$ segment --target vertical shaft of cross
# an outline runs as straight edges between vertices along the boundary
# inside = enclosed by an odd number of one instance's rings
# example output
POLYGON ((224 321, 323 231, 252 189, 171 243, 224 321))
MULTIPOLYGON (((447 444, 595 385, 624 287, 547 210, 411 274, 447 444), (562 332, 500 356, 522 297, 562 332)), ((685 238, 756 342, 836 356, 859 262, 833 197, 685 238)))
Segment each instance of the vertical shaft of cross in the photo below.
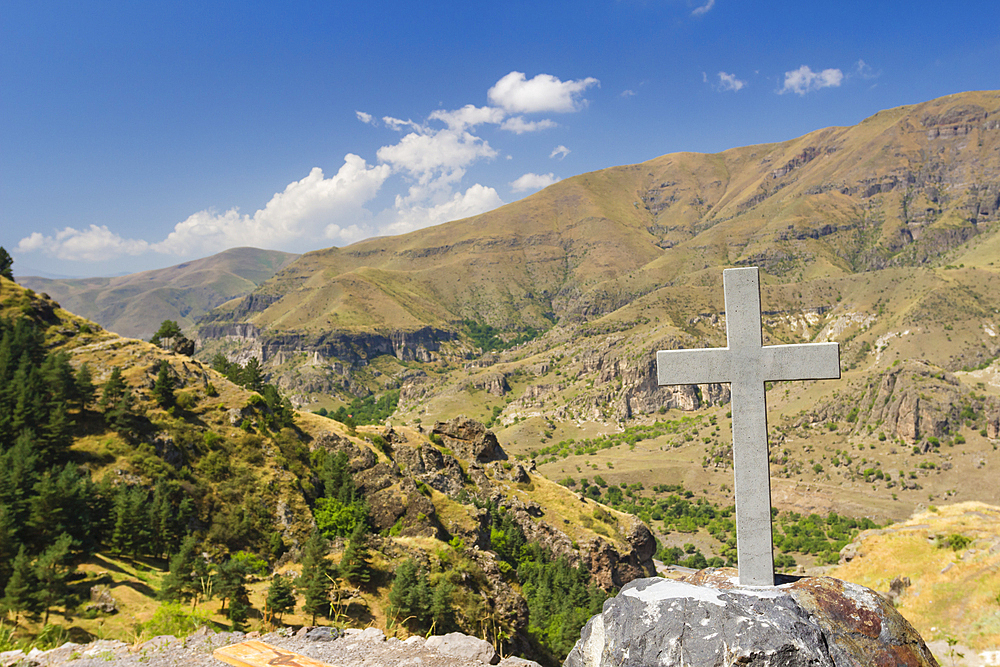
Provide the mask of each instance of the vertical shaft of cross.
POLYGON ((760 586, 773 586, 773 565, 769 465, 767 434, 766 399, 760 361, 762 343, 759 281, 756 269, 739 269, 725 276, 724 285, 728 348, 731 354, 734 373, 731 383, 731 397, 737 528, 737 547, 741 585, 760 586))
POLYGON ((732 382, 731 387, 734 473, 735 483, 737 545, 740 585, 769 586, 774 584, 773 565, 769 465, 766 419, 766 412, 759 409, 765 400, 764 384, 760 382, 732 382))

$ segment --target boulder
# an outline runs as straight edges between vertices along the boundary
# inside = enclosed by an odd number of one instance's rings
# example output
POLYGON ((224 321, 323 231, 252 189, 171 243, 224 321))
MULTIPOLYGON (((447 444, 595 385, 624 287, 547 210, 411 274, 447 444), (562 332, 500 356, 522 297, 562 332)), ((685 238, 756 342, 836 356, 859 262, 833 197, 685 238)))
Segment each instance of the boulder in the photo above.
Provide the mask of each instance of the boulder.
POLYGON ((492 645, 484 640, 454 632, 444 635, 433 636, 427 639, 424 645, 424 649, 436 650, 439 654, 471 660, 478 660, 483 663, 491 665, 499 663, 500 659, 492 645))
POLYGON ((441 437, 445 445, 456 453, 457 457, 472 462, 486 463, 498 460, 507 460, 507 455, 501 447, 494 433, 488 430, 482 423, 462 417, 458 417, 446 422, 438 422, 433 429, 433 433, 441 437))
POLYGON ((827 577, 780 577, 775 587, 739 587, 736 569, 704 569, 681 581, 658 578, 640 579, 627 584, 615 598, 606 601, 602 613, 590 619, 563 667, 578 667, 658 665, 664 667, 676 665, 780 667, 855 667, 865 665, 920 667, 937 667, 936 661, 917 632, 881 595, 867 588, 827 577))

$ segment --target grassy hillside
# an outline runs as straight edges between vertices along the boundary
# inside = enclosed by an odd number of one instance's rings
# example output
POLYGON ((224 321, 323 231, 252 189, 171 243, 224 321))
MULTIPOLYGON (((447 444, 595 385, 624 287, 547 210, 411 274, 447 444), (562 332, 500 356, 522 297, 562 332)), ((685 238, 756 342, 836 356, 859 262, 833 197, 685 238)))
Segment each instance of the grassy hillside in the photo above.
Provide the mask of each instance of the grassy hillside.
POLYGON ((123 336, 148 340, 160 322, 168 319, 178 322, 185 331, 204 313, 235 297, 243 296, 293 261, 298 256, 288 253, 250 248, 238 248, 225 251, 217 255, 167 268, 112 278, 66 279, 59 280, 33 277, 19 277, 17 282, 38 292, 46 293, 71 311, 123 336))
POLYGON ((211 621, 233 627, 270 627, 279 621, 268 596, 283 574, 296 584, 284 623, 304 623, 314 617, 356 626, 374 623, 396 633, 461 630, 555 664, 567 653, 584 621, 623 582, 652 570, 653 537, 633 517, 586 500, 511 460, 488 431, 474 422, 441 423, 430 433, 421 428, 354 427, 310 413, 284 413, 269 384, 254 391, 226 379, 229 375, 248 385, 258 381, 230 372, 224 375, 198 361, 138 340, 122 338, 65 311, 50 299, 0 277, 0 527, 0 606, 13 624, 0 627, 0 646, 103 636, 130 640, 211 621), (110 593, 120 613, 86 609, 95 588, 110 593), (396 584, 400 571, 411 573, 414 585, 396 584), (531 590, 559 593, 542 599, 531 590))
POLYGON ((907 577, 909 584, 899 588, 896 607, 915 627, 929 644, 942 664, 990 664, 979 656, 984 651, 994 653, 1000 644, 1000 578, 996 575, 1000 564, 1000 507, 975 502, 931 507, 898 524, 862 534, 850 549, 851 560, 829 570, 828 575, 853 581, 881 591, 889 591, 893 579, 907 577))

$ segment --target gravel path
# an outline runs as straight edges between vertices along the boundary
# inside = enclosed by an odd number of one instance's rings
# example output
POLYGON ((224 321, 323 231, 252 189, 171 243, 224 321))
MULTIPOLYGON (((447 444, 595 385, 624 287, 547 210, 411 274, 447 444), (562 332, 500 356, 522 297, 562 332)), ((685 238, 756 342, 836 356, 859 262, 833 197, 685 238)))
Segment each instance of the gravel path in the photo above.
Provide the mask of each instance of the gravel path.
MULTIPOLYGON (((427 639, 412 637, 405 641, 394 638, 386 639, 381 631, 375 628, 345 631, 342 636, 328 628, 304 629, 292 636, 270 633, 260 636, 229 632, 216 633, 204 628, 182 640, 171 636, 157 637, 133 648, 119 641, 102 640, 83 645, 70 643, 46 652, 34 651, 27 655, 19 651, 0 653, 0 667, 18 666, 71 667, 220 667, 225 664, 211 656, 214 649, 253 638, 338 667, 481 667, 498 659, 487 642, 456 633, 427 639)), ((540 667, 537 663, 509 656, 500 662, 500 667, 540 667)))

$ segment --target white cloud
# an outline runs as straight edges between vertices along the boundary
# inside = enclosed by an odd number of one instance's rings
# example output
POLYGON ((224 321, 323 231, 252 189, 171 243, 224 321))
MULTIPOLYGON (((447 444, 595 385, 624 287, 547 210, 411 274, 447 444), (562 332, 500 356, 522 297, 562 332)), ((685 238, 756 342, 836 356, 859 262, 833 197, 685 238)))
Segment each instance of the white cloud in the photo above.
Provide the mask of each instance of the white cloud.
POLYGON ((626 89, 620 93, 620 97, 626 98, 629 97, 634 96, 638 93, 630 89, 626 89))
POLYGON ((68 226, 49 237, 37 232, 20 240, 17 248, 19 252, 31 253, 40 251, 49 256, 68 261, 105 261, 123 255, 141 255, 149 249, 149 244, 144 240, 126 239, 109 230, 107 226, 99 226, 92 224, 82 231, 68 226))
POLYGON ((533 191, 542 189, 561 180, 552 173, 542 175, 528 172, 510 183, 513 192, 518 192, 533 191))
POLYGON ((862 78, 868 80, 876 78, 881 75, 881 71, 876 71, 862 59, 859 59, 855 65, 856 73, 862 78))
POLYGON ((339 221, 351 221, 371 216, 363 205, 375 196, 392 170, 386 165, 369 166, 359 155, 347 154, 338 173, 327 179, 320 168, 313 168, 305 178, 291 183, 281 192, 275 194, 265 206, 251 215, 240 215, 236 207, 221 214, 206 210, 196 213, 177 225, 164 241, 150 246, 155 251, 183 256, 200 255, 235 246, 249 245, 277 249, 314 247, 316 239, 326 227, 339 221))
POLYGON ((557 123, 549 119, 545 119, 538 121, 526 121, 523 116, 513 116, 502 123, 501 129, 515 133, 519 135, 528 132, 533 132, 556 127, 557 123))
POLYGON ((735 74, 729 74, 721 71, 717 73, 719 78, 718 91, 738 91, 746 86, 746 81, 738 79, 735 74))
POLYGON ((784 86, 777 92, 781 93, 792 92, 802 96, 809 92, 829 87, 839 87, 844 77, 841 69, 826 69, 819 72, 813 72, 808 66, 804 65, 798 69, 785 73, 784 86))
POLYGON ((424 129, 421 125, 410 120, 403 120, 388 116, 384 116, 382 119, 385 124, 392 129, 398 131, 402 131, 405 129, 411 129, 420 131, 424 129))
POLYGON ((465 131, 455 131, 448 128, 436 131, 413 132, 404 136, 397 144, 381 147, 377 152, 377 156, 380 161, 389 164, 394 171, 404 171, 423 185, 443 177, 448 179, 459 178, 464 174, 464 169, 478 160, 495 157, 497 153, 486 141, 465 131))
POLYGON ((581 96, 586 89, 599 83, 598 79, 591 77, 579 80, 562 81, 551 75, 541 73, 528 81, 522 72, 513 71, 500 79, 488 92, 488 98, 493 103, 512 113, 557 112, 575 112, 587 104, 581 96))
POLYGON ((564 158, 572 151, 563 145, 559 145, 551 151, 550 158, 559 157, 560 161, 564 158))
POLYGON ((365 112, 359 111, 355 111, 356 115, 359 120, 364 123, 372 125, 376 125, 376 122, 372 115, 365 112))
POLYGON ((404 205, 402 199, 397 198, 396 220, 382 228, 382 234, 399 234, 446 222, 480 214, 498 207, 504 204, 494 188, 475 183, 463 193, 455 193, 448 199, 438 204, 429 206, 421 205, 404 205))
POLYGON ((500 123, 506 114, 502 109, 491 107, 476 107, 472 104, 468 104, 460 109, 451 111, 436 110, 430 114, 429 119, 443 121, 451 130, 460 131, 485 123, 494 124, 500 123))
POLYGON ((706 4, 695 8, 692 12, 692 16, 700 16, 705 14, 713 8, 716 0, 708 0, 706 4))

